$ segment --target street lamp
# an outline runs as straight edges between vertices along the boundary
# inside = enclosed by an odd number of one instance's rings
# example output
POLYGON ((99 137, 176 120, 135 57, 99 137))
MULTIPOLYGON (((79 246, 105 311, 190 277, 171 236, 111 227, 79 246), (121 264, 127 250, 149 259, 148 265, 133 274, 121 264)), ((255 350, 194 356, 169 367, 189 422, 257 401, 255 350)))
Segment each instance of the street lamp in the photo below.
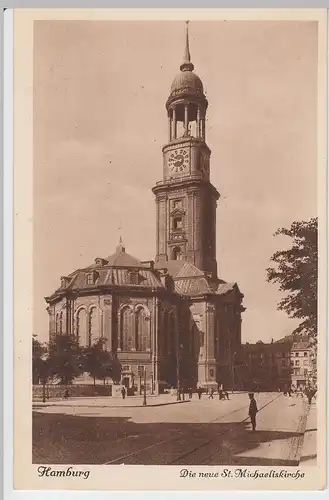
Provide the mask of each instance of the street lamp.
POLYGON ((143 393, 144 391, 143 398, 143 406, 146 406, 147 405, 146 394, 146 370, 144 366, 144 389, 143 393))
POLYGON ((46 401, 46 383, 47 379, 48 363, 48 353, 44 353, 41 357, 42 363, 42 381, 43 385, 42 402, 45 403, 46 401))
POLYGON ((151 375, 151 395, 155 394, 154 393, 154 381, 153 372, 151 375))
MULTIPOLYGON (((178 334, 177 337, 177 344, 176 363, 176 367, 177 387, 177 401, 179 401, 181 400, 181 396, 180 377, 180 352, 182 348, 183 350, 183 345, 179 344, 178 341, 178 334)), ((183 394, 183 400, 184 398, 184 392, 183 394)))

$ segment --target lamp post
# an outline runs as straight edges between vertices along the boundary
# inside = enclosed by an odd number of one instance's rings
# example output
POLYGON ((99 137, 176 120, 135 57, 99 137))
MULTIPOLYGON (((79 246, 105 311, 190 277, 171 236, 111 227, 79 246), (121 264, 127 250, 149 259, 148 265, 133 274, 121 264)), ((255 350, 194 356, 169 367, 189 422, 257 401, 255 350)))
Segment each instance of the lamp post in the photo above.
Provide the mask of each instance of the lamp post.
POLYGON ((233 355, 231 360, 232 366, 232 393, 233 395, 235 384, 235 366, 236 352, 233 352, 233 355))
POLYGON ((49 354, 45 353, 41 356, 42 364, 42 381, 43 387, 42 398, 42 402, 45 403, 46 401, 46 383, 47 379, 48 363, 48 355, 49 354))
MULTIPOLYGON (((179 344, 178 339, 178 335, 177 337, 177 348, 176 363, 176 367, 177 387, 177 401, 180 401, 181 399, 181 388, 180 379, 181 375, 180 370, 180 352, 183 348, 183 345, 179 344)), ((183 395, 183 399, 185 399, 184 396, 184 392, 183 395)))
POLYGON ((181 400, 180 389, 180 352, 178 338, 178 332, 177 335, 176 354, 176 367, 177 391, 177 401, 179 401, 181 400))
POLYGON ((144 392, 143 397, 143 406, 146 406, 147 405, 146 394, 146 370, 144 366, 144 389, 143 394, 144 392))

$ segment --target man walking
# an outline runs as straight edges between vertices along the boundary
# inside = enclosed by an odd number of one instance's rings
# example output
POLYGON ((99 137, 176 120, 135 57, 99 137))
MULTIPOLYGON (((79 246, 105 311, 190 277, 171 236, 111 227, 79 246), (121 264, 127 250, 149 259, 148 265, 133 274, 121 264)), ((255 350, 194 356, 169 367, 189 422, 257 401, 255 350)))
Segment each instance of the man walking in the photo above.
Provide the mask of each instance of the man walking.
POLYGON ((121 392, 123 400, 124 399, 125 399, 126 394, 126 390, 125 387, 122 387, 121 392))
POLYGON ((213 392, 214 392, 212 388, 210 388, 209 393, 209 399, 214 399, 213 396, 213 392))
POLYGON ((251 422, 252 426, 252 430, 255 431, 256 429, 256 415, 258 411, 256 402, 254 398, 254 393, 249 393, 250 404, 249 407, 249 415, 251 422))

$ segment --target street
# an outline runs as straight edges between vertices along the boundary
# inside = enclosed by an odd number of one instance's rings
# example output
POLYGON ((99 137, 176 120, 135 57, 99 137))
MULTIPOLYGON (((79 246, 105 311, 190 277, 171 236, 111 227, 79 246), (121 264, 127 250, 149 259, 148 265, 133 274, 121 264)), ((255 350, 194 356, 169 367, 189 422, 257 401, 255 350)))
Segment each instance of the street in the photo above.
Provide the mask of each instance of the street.
POLYGON ((258 408, 256 432, 252 432, 248 415, 249 400, 247 394, 232 394, 229 401, 219 401, 217 396, 211 399, 204 395, 200 401, 194 394, 192 401, 179 404, 167 404, 163 406, 131 407, 102 407, 91 404, 83 406, 76 404, 39 407, 33 413, 33 462, 53 464, 94 464, 195 465, 298 465, 302 447, 308 407, 304 399, 297 397, 286 397, 277 393, 261 393, 255 395, 258 408))

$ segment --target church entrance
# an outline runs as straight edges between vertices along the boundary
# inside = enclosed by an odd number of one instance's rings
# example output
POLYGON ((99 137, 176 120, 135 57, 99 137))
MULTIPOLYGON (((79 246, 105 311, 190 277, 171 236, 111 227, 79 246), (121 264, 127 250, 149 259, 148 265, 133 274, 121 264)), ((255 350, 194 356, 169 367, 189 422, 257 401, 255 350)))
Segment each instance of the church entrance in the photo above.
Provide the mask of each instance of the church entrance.
POLYGON ((122 385, 123 385, 127 388, 129 388, 130 384, 130 378, 128 377, 123 377, 122 381, 122 385))

